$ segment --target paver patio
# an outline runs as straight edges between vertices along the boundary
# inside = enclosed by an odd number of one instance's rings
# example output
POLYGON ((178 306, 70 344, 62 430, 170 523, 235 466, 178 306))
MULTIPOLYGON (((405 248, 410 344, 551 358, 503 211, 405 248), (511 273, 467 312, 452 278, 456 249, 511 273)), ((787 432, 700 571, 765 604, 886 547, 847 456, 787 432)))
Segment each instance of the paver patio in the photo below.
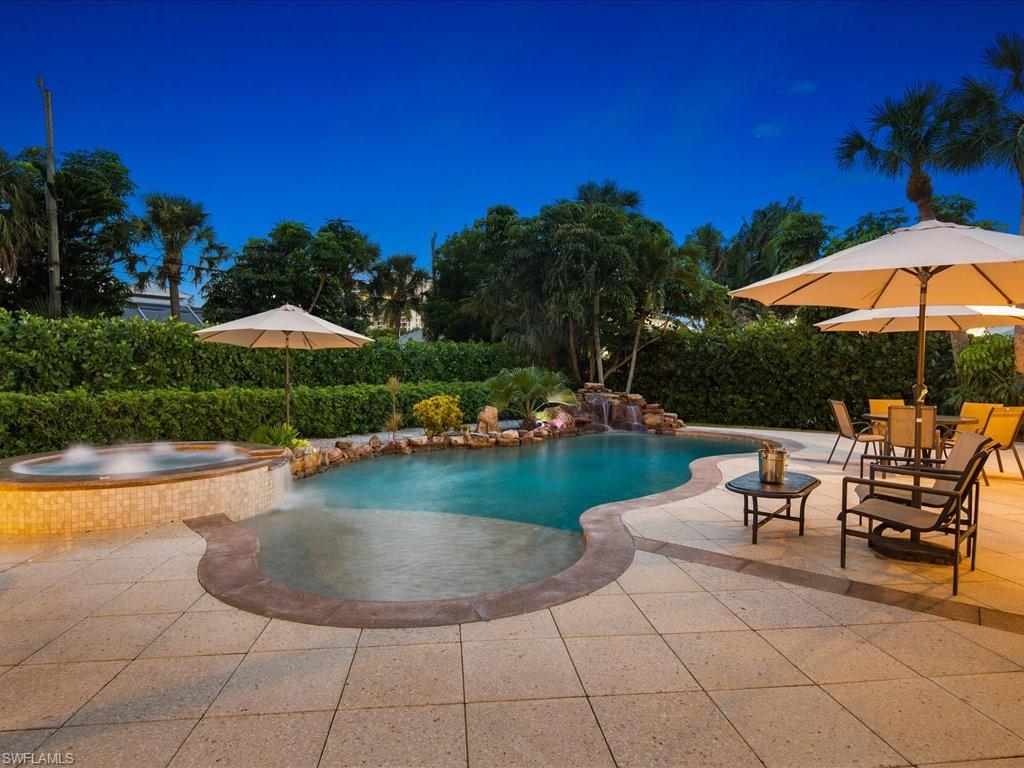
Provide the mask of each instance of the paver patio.
MULTIPOLYGON (((1024 635, 703 563, 638 550, 634 563, 613 585, 561 606, 485 623, 403 630, 365 630, 309 626, 243 613, 204 594, 195 567, 206 543, 183 524, 61 539, 0 539, 0 752, 73 752, 76 766, 559 766, 863 766, 964 764, 996 768, 1024 766, 1024 635)), ((719 488, 663 506, 630 511, 623 518, 637 536, 692 548, 931 597, 950 605, 950 568, 883 560, 854 544, 847 570, 838 569, 837 511, 842 468, 823 464, 832 438, 827 435, 757 431, 802 442, 792 467, 823 479, 808 503, 807 536, 798 538, 795 525, 773 520, 751 547, 739 498, 719 488)), ((956 603, 1024 615, 1024 481, 990 473, 992 485, 984 489, 978 571, 964 577, 956 603)), ((752 458, 726 458, 719 465, 725 479, 752 469, 752 458)))

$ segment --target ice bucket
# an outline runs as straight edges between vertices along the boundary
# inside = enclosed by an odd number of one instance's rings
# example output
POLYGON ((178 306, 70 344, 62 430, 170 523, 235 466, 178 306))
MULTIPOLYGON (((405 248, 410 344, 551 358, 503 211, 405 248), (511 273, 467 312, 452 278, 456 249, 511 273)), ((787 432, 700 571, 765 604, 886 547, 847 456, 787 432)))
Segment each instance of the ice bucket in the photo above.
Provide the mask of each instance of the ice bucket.
POLYGON ((759 465, 759 474, 761 482, 771 484, 779 484, 783 482, 788 460, 788 452, 783 448, 776 449, 766 444, 758 451, 759 465))

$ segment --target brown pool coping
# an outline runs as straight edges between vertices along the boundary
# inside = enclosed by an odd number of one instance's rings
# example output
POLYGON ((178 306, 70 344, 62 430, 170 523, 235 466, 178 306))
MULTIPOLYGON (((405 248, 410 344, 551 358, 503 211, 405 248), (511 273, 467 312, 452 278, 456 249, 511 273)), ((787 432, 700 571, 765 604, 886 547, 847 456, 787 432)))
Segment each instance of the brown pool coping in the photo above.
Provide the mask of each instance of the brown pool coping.
MULTIPOLYGON (((12 466, 28 462, 40 462, 60 456, 63 451, 18 456, 0 460, 0 490, 41 491, 72 489, 79 490, 130 487, 179 482, 221 476, 263 467, 275 467, 287 462, 289 455, 286 448, 249 443, 230 443, 236 448, 247 454, 246 457, 193 468, 163 470, 137 475, 98 476, 94 475, 45 475, 14 472, 12 466)), ((181 450, 201 450, 214 448, 222 443, 207 441, 171 441, 170 444, 181 450)), ((99 453, 110 453, 151 446, 153 443, 135 443, 95 449, 99 453)))
MULTIPOLYGON (((203 587, 218 600, 243 610, 265 616, 316 625, 367 628, 401 628, 435 626, 482 621, 531 612, 579 598, 611 583, 632 563, 635 549, 633 536, 621 519, 622 514, 634 509, 675 501, 704 493, 718 485, 722 476, 716 465, 722 460, 744 454, 736 453, 703 457, 690 463, 691 479, 674 489, 634 499, 598 505, 585 511, 580 518, 586 545, 582 557, 566 569, 547 578, 507 590, 455 598, 421 601, 371 601, 336 598, 293 589, 265 577, 259 563, 259 539, 254 533, 222 514, 183 521, 207 540, 207 548, 199 563, 198 578, 203 587)), ((763 440, 747 435, 695 429, 687 431, 689 436, 741 441, 755 449, 763 440)), ((795 451, 804 445, 787 440, 772 440, 795 451)))

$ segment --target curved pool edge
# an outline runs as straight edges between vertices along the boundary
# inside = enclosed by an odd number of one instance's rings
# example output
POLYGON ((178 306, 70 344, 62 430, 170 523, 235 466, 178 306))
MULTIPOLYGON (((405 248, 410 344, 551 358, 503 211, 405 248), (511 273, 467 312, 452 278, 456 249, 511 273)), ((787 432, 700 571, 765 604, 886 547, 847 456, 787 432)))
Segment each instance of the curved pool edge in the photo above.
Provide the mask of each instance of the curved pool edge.
MULTIPOLYGON (((222 602, 257 615, 315 625, 356 628, 408 628, 470 623, 518 615, 548 608, 589 594, 615 581, 632 563, 635 551, 634 538, 621 518, 624 513, 638 508, 690 498, 715 488, 722 478, 718 463, 747 453, 731 453, 702 457, 690 462, 691 479, 668 491, 591 507, 579 517, 585 540, 583 555, 571 565, 550 577, 498 592, 434 600, 410 601, 346 600, 293 589, 266 577, 259 564, 259 540, 255 533, 222 514, 191 518, 183 522, 206 540, 207 546, 198 566, 198 579, 206 591, 222 602)), ((693 429, 686 436, 739 440, 751 445, 752 450, 763 442, 762 438, 740 433, 693 429)), ((781 444, 795 452, 805 446, 789 439, 772 439, 770 443, 781 444)))

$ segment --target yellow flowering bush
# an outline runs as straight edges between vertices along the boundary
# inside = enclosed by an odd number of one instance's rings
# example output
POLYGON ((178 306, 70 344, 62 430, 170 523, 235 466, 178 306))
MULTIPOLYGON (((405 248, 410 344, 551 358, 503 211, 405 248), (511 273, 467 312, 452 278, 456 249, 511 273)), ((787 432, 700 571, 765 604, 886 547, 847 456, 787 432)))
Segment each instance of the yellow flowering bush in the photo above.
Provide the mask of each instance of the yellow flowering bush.
POLYGON ((427 437, 432 438, 449 430, 459 428, 463 421, 463 414, 459 406, 459 400, 458 396, 442 395, 437 395, 420 401, 413 406, 413 417, 424 427, 427 437))

